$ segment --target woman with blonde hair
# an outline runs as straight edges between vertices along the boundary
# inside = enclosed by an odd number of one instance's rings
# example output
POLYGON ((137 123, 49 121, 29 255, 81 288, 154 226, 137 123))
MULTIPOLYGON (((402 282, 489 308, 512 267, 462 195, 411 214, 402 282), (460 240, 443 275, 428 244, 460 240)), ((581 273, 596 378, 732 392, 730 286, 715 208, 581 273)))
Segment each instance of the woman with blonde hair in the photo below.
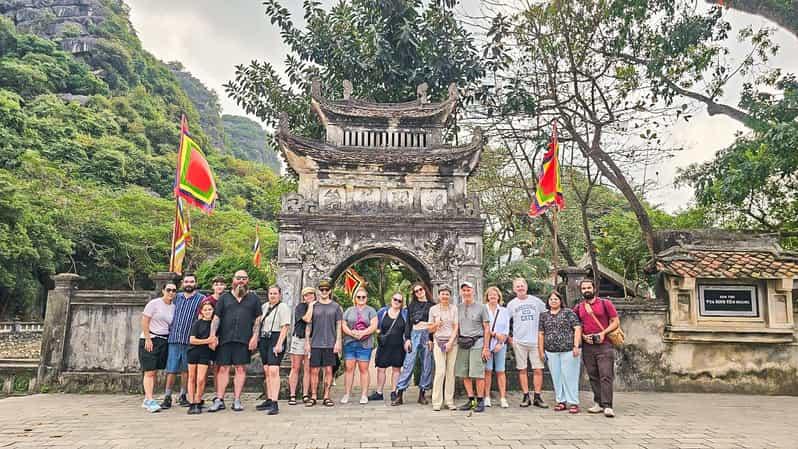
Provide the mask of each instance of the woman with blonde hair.
POLYGON ((510 321, 510 316, 507 310, 503 305, 503 296, 500 290, 495 286, 489 286, 485 292, 484 299, 490 319, 489 325, 490 329, 490 341, 489 345, 490 355, 485 364, 485 406, 491 407, 490 394, 492 375, 495 371, 500 397, 500 407, 505 408, 509 407, 506 397, 506 386, 505 365, 507 349, 506 341, 509 335, 510 321))
POLYGON ((367 304, 367 293, 364 288, 360 288, 353 294, 354 304, 343 313, 342 329, 343 335, 343 347, 345 367, 345 392, 340 400, 341 404, 348 404, 354 381, 354 372, 356 365, 360 374, 361 392, 361 398, 359 402, 362 406, 368 402, 367 392, 369 384, 369 365, 374 344, 374 335, 378 327, 377 312, 367 304))

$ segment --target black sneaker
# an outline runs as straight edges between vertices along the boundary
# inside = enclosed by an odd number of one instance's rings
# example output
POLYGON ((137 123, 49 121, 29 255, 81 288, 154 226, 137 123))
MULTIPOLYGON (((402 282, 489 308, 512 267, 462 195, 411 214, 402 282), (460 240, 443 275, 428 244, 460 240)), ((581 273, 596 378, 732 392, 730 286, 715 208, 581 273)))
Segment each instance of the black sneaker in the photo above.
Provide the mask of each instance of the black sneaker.
POLYGON ((371 395, 367 396, 370 401, 382 401, 384 400, 384 396, 382 392, 375 391, 371 395))
POLYGON ((185 394, 181 394, 179 397, 179 398, 178 402, 181 407, 188 407, 192 404, 187 400, 187 398, 185 394))
POLYGON ((397 398, 397 394, 396 391, 391 391, 390 394, 390 399, 391 403, 395 402, 397 398))
POLYGON ((530 398, 528 393, 523 394, 523 398, 520 404, 520 407, 529 407, 531 404, 530 398))
POLYGON ((256 405, 255 409, 259 411, 262 411, 271 409, 274 402, 270 399, 267 399, 260 404, 256 405))
POLYGON ((473 407, 473 402, 475 402, 471 399, 469 399, 466 403, 457 408, 457 410, 462 411, 468 411, 472 409, 473 407))
POLYGON ((172 399, 171 395, 166 395, 160 405, 161 409, 170 409, 172 405, 172 399))
POLYGON ((549 407, 548 406, 543 400, 541 396, 537 395, 535 395, 533 402, 534 407, 543 408, 545 409, 549 407))
POLYGON ((478 412, 477 413, 486 411, 485 410, 485 406, 484 399, 482 398, 479 398, 477 401, 475 409, 474 407, 474 412, 478 412))
POLYGON ((272 401, 270 407, 267 411, 267 415, 275 415, 279 414, 279 410, 278 403, 277 401, 272 401))

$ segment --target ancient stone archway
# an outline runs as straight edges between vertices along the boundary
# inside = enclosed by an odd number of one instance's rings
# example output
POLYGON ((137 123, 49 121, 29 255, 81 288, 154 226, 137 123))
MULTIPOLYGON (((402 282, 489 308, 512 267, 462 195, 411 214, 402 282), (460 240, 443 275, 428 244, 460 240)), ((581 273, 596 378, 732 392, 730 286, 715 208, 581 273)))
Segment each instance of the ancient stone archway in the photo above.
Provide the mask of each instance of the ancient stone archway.
POLYGON ((326 130, 326 141, 320 142, 292 135, 287 128, 287 116, 282 118, 277 139, 285 159, 299 177, 299 192, 285 195, 279 216, 278 281, 284 288, 284 296, 292 305, 297 301, 301 287, 315 286, 322 277, 335 278, 347 267, 358 260, 377 255, 397 258, 417 272, 430 286, 435 296, 442 284, 456 285, 465 280, 473 282, 479 295, 482 289, 482 233, 484 225, 477 196, 467 194, 467 180, 477 165, 483 146, 481 133, 477 128, 471 143, 457 147, 442 144, 442 130, 457 101, 457 88, 451 85, 449 97, 441 103, 429 103, 422 85, 416 101, 388 104, 370 103, 351 98, 351 83, 344 82, 343 100, 329 100, 321 96, 321 84, 314 81, 310 103, 326 130))

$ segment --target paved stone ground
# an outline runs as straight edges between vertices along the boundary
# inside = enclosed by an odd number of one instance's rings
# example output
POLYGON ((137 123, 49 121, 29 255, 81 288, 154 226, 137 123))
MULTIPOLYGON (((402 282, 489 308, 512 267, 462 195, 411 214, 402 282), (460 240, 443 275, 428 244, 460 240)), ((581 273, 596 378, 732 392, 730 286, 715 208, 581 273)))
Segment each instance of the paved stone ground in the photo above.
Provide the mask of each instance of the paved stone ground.
MULTIPOLYGON (((39 395, 0 399, 0 447, 24 448, 57 447, 82 448, 328 448, 371 448, 388 447, 431 448, 469 447, 501 449, 570 449, 761 448, 784 449, 798 448, 793 417, 798 407, 798 397, 774 397, 696 394, 621 393, 616 396, 618 418, 610 419, 585 413, 573 416, 548 410, 518 408, 518 396, 511 396, 511 409, 492 408, 482 414, 444 411, 438 412, 416 404, 394 407, 380 403, 337 405, 332 408, 281 405, 280 416, 267 416, 254 410, 255 398, 250 396, 245 399, 246 412, 237 413, 227 410, 218 413, 190 416, 180 407, 150 415, 140 408, 141 397, 120 395, 39 395)), ((588 396, 583 393, 583 404, 588 405, 588 396)))

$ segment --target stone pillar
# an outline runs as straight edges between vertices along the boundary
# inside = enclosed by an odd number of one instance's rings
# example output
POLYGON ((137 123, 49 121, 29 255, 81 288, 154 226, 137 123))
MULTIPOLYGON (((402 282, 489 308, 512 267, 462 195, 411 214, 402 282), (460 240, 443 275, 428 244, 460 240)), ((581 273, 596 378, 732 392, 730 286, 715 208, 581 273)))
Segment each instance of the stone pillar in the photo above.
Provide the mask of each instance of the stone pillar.
POLYGON ((70 312, 71 300, 76 289, 80 276, 72 273, 66 273, 53 276, 55 287, 48 293, 47 306, 43 328, 40 364, 37 375, 37 385, 49 385, 58 382, 58 377, 63 367, 63 362, 70 319, 70 312))
POLYGON ((167 283, 171 282, 175 282, 179 277, 178 273, 170 272, 157 272, 150 276, 151 280, 155 283, 154 293, 153 297, 159 297, 163 289, 167 283))
POLYGON ((581 298, 581 291, 579 285, 580 282, 587 277, 588 271, 582 268, 573 266, 569 266, 559 270, 561 276, 565 277, 566 287, 566 303, 569 307, 575 305, 581 298))

